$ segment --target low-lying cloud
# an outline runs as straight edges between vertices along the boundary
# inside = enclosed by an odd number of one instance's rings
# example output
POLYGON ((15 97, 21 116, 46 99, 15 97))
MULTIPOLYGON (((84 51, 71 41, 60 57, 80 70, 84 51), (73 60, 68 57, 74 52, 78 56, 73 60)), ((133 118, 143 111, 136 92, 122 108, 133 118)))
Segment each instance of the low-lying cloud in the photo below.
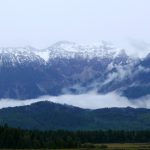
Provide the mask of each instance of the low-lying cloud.
POLYGON ((50 101, 55 103, 72 105, 75 106, 83 108, 87 108, 94 109, 102 108, 119 107, 124 107, 143 108, 150 108, 150 96, 144 97, 140 99, 134 100, 129 100, 125 97, 121 96, 118 94, 114 92, 102 95, 95 92, 89 92, 91 93, 82 94, 78 95, 66 94, 59 96, 43 96, 36 99, 21 100, 5 99, 1 99, 0 102, 0 108, 13 107, 18 106, 22 106, 29 105, 36 102, 43 101, 50 101))

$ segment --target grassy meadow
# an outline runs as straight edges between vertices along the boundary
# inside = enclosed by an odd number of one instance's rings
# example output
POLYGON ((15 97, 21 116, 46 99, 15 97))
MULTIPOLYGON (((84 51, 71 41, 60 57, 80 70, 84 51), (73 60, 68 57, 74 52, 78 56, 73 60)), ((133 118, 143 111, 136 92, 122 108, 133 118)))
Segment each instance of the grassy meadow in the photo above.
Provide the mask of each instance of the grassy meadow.
POLYGON ((92 145, 88 144, 87 145, 86 144, 87 148, 71 149, 62 149, 65 150, 150 150, 150 143, 116 143, 112 144, 97 144, 93 145, 91 144, 92 145))

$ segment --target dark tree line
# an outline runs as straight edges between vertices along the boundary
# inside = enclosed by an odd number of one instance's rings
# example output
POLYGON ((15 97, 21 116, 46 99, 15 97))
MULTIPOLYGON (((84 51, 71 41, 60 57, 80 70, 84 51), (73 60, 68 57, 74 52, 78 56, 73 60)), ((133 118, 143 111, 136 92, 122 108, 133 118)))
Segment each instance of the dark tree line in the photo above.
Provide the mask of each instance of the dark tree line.
POLYGON ((96 131, 67 131, 63 130, 51 131, 44 131, 30 130, 26 130, 11 128, 6 125, 2 126, 0 126, 0 148, 15 148, 19 149, 24 148, 50 148, 48 149, 55 148, 74 148, 81 147, 86 143, 92 143, 90 144, 99 143, 123 143, 127 142, 131 143, 144 142, 150 142, 150 131, 115 131, 111 130, 103 131, 102 130, 96 131))

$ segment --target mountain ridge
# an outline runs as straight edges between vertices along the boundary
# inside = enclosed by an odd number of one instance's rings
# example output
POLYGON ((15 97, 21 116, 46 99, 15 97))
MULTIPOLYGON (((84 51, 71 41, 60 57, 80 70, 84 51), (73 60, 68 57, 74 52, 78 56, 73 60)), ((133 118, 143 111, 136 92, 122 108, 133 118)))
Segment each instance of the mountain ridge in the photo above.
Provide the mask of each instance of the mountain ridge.
POLYGON ((136 109, 128 107, 126 108, 107 108, 92 110, 88 109, 84 109, 77 107, 67 105, 63 105, 49 102, 39 102, 28 106, 24 106, 12 108, 5 108, 0 110, 0 124, 5 124, 6 122, 9 126, 22 128, 25 129, 29 129, 52 130, 62 129, 69 130, 97 130, 101 129, 106 130, 106 129, 133 130, 146 130, 150 129, 150 118, 150 109, 138 108, 136 109))
POLYGON ((96 90, 99 94, 106 94, 110 92, 115 91, 120 95, 122 95, 130 99, 135 99, 150 94, 150 90, 147 90, 149 86, 148 84, 150 81, 149 74, 150 60, 148 56, 142 59, 132 57, 126 54, 125 50, 115 48, 111 45, 103 41, 101 45, 89 46, 82 46, 75 43, 63 41, 57 43, 46 49, 41 50, 30 47, 18 48, 0 48, 0 77, 1 75, 0 84, 0 98, 25 99, 37 98, 37 97, 45 95, 49 95, 56 96, 60 95, 65 94, 66 91, 73 94, 80 94, 88 92, 92 90, 96 90), (137 93, 134 91, 142 87, 142 92, 137 93))

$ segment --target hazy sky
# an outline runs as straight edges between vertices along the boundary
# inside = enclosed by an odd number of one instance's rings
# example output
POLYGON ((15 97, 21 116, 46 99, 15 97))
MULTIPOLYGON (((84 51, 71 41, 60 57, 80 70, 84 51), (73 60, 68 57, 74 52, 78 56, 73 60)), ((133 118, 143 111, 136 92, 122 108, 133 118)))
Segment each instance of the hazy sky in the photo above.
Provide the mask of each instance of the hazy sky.
POLYGON ((137 49, 142 49, 144 50, 149 48, 150 36, 150 0, 0 0, 0 46, 22 46, 29 45, 37 47, 44 48, 56 42, 61 40, 65 40, 74 41, 80 43, 92 43, 97 42, 103 40, 110 41, 122 47, 126 47, 128 43, 137 49))

